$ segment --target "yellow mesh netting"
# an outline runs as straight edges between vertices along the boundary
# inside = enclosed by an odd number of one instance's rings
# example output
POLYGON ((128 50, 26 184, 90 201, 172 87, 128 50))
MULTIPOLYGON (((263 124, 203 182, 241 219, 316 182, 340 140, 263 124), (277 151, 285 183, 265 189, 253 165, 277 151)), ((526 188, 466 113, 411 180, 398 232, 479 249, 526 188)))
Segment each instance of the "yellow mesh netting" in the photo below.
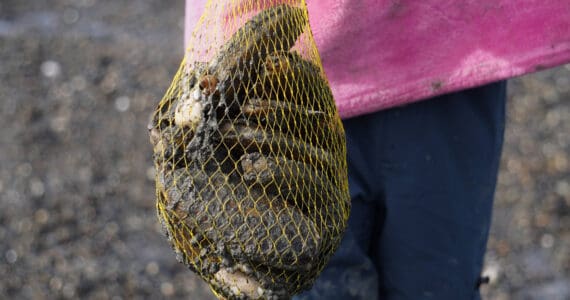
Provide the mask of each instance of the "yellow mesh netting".
POLYGON ((208 1, 205 12, 195 30, 186 56, 169 89, 156 108, 149 127, 157 174, 156 183, 157 206, 159 218, 179 259, 207 282, 218 297, 229 299, 287 299, 299 292, 310 287, 338 245, 347 222, 350 206, 348 191, 344 131, 312 37, 304 0, 266 1, 236 0, 208 1))

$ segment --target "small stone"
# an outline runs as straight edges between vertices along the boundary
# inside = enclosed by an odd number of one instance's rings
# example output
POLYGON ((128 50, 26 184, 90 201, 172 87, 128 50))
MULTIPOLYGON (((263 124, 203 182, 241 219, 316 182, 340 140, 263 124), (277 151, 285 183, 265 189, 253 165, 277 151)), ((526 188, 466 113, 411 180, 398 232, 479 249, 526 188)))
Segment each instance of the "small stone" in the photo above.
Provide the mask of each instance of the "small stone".
POLYGON ((73 298, 75 295, 76 291, 75 287, 71 284, 65 284, 63 287, 62 292, 64 296, 64 297, 69 298, 73 298))
POLYGON ((547 162, 548 164, 548 171, 552 174, 557 173, 561 173, 565 172, 568 168, 569 163, 567 157, 566 153, 562 152, 556 152, 549 158, 547 162))
POLYGON ((32 178, 34 179, 30 180, 30 191, 32 196, 36 197, 40 197, 44 195, 45 190, 44 185, 42 181, 36 178, 32 178))
POLYGON ((558 181, 556 185, 556 193, 562 197, 569 197, 570 199, 570 184, 566 181, 558 181))
POLYGON ((114 92, 117 88, 118 83, 120 79, 120 77, 118 73, 114 71, 109 71, 105 76, 102 81, 101 84, 101 89, 106 93, 110 93, 114 92))
POLYGON ((485 276, 489 278, 489 283, 492 284, 496 284, 498 280, 499 276, 501 272, 501 268, 500 265, 494 262, 489 262, 484 268, 483 273, 482 271, 483 276, 485 276))
POLYGON ((61 289, 63 285, 63 283, 61 279, 57 277, 53 277, 50 281, 49 284, 50 288, 55 291, 57 291, 61 289))
POLYGON ((61 71, 61 68, 59 63, 55 61, 51 60, 49 60, 42 63, 40 68, 43 75, 48 78, 54 78, 60 75, 61 71))
POLYGON ((61 116, 56 116, 51 119, 50 122, 50 126, 54 131, 58 132, 62 132, 66 130, 68 126, 69 120, 68 116, 64 115, 59 115, 61 116))
POLYGON ((546 116, 545 120, 548 126, 552 128, 555 128, 560 124, 561 120, 561 116, 560 112, 556 110, 552 110, 547 113, 546 116))
POLYGON ((8 263, 13 264, 17 261, 18 257, 18 256, 17 252, 13 249, 9 249, 5 254, 5 257, 8 263))
POLYGON ((554 237, 550 234, 545 234, 541 237, 541 241, 540 242, 542 247, 545 248, 552 248, 552 247, 554 244, 554 237))
POLYGON ((26 162, 27 163, 23 163, 17 166, 16 171, 16 176, 21 177, 27 177, 31 175, 33 169, 31 164, 26 162))
POLYGON ((174 286, 169 282, 163 282, 160 287, 161 292, 164 296, 169 297, 174 295, 175 291, 174 286))
POLYGON ((155 180, 156 170, 155 172, 155 167, 148 167, 146 171, 146 176, 148 180, 153 181, 155 180))
POLYGON ((130 100, 129 98, 125 96, 120 96, 122 97, 118 97, 115 101, 115 108, 120 112, 124 112, 128 110, 130 106, 130 100))
POLYGON ((49 214, 47 210, 43 209, 40 209, 36 211, 34 217, 36 223, 40 224, 44 224, 48 222, 49 218, 49 214))
POLYGON ((496 252, 497 250, 498 255, 503 257, 510 253, 510 248, 511 248, 508 242, 504 240, 501 240, 497 242, 497 246, 496 252))
POLYGON ((147 264, 145 269, 146 273, 152 276, 158 274, 159 270, 159 265, 155 262, 154 261, 147 264))

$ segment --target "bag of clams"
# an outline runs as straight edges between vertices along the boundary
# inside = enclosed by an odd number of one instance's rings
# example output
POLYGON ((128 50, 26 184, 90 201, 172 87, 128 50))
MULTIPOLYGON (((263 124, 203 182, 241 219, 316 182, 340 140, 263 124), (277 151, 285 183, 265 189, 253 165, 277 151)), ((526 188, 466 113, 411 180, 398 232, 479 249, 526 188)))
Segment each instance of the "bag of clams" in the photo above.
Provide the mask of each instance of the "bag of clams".
POLYGON ((312 36, 305 0, 210 0, 194 31, 183 61, 170 87, 154 111, 149 127, 156 173, 156 190, 158 217, 179 260, 205 280, 219 299, 290 299, 293 295, 309 288, 338 246, 347 223, 350 207, 348 187, 344 130, 312 36))

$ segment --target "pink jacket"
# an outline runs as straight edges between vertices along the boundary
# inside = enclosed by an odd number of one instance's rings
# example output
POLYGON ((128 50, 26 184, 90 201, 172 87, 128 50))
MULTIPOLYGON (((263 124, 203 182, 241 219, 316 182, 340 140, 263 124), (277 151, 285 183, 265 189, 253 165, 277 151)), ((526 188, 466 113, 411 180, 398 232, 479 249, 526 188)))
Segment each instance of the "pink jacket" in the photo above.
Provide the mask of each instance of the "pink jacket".
MULTIPOLYGON (((512 77, 570 62, 570 0, 420 0, 307 0, 311 26, 341 117, 346 118, 364 114, 479 85, 489 82, 512 77)), ((186 0, 186 41, 204 8, 206 0, 186 0)))

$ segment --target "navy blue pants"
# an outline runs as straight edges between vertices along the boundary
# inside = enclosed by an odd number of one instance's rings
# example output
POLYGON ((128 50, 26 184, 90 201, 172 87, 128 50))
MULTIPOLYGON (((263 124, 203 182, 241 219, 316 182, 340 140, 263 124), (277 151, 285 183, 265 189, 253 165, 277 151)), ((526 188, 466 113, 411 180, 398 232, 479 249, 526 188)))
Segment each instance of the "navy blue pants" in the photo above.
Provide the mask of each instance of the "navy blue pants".
POLYGON ((499 82, 481 87, 445 95, 406 106, 345 120, 345 127, 347 139, 350 194, 352 198, 352 209, 348 227, 341 245, 311 290, 299 295, 295 299, 323 299, 413 300, 430 299, 445 300, 480 299, 478 284, 490 225, 492 206, 504 134, 506 82, 499 82))

